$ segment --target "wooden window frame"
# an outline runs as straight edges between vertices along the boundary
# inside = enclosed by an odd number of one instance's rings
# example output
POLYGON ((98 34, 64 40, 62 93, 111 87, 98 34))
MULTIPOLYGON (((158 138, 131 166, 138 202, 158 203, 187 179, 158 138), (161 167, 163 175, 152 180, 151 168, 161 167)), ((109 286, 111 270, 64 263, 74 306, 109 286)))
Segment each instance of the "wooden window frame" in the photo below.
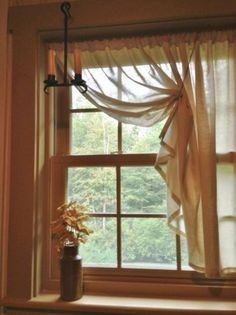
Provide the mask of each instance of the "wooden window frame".
MULTIPOLYGON (((84 292, 87 294, 110 294, 121 295, 134 294, 138 296, 152 296, 154 291, 154 295, 161 294, 168 296, 173 293, 169 291, 170 287, 174 286, 174 293, 177 297, 182 295, 177 286, 185 286, 193 288, 196 293, 201 295, 202 291, 198 285, 200 283, 204 283, 210 286, 221 285, 225 282, 221 279, 210 280, 192 270, 181 270, 180 237, 176 234, 176 240, 177 266, 176 270, 151 269, 149 270, 142 269, 120 268, 120 266, 112 268, 108 268, 84 267, 84 292)), ((51 209, 56 209, 59 205, 65 201, 66 190, 65 185, 67 167, 115 167, 119 168, 123 166, 154 166, 157 155, 153 153, 136 154, 88 155, 69 155, 69 124, 68 122, 70 113, 85 112, 101 112, 95 109, 67 110, 65 115, 58 115, 64 119, 60 122, 65 128, 60 133, 62 140, 56 137, 57 145, 50 144, 58 154, 51 153, 50 160, 50 201, 48 212, 51 213, 51 209), (60 145, 60 150, 55 149, 60 145)), ((58 272, 52 274, 51 270, 55 264, 57 257, 52 255, 47 256, 47 252, 52 246, 50 239, 50 233, 48 233, 47 240, 48 244, 45 253, 46 260, 45 264, 46 265, 43 284, 44 289, 53 291, 59 289, 58 272)), ((60 98, 60 102, 56 106, 64 106, 63 102, 68 103, 68 94, 65 98, 61 97, 54 98, 55 102, 60 98)), ((118 136, 118 150, 122 150, 120 139, 122 138, 118 136)), ((47 220, 47 227, 52 219, 52 215, 48 215, 47 220)), ((54 130, 55 125, 48 128, 54 136, 55 134, 54 130)), ((118 124, 118 133, 122 133, 121 124, 118 124)), ((166 215, 157 215, 154 217, 166 217, 166 215)), ((49 118, 48 121, 55 121, 55 119, 49 118)), ((106 217, 114 216, 107 213, 106 217)), ((55 115, 50 111, 50 115, 55 115)), ((94 216, 100 216, 95 214, 94 216)))
MULTIPOLYGON (((134 217, 145 218, 167 218, 166 214, 131 214, 121 213, 120 186, 120 170, 122 166, 151 166, 154 168, 155 161, 157 157, 156 153, 122 153, 122 123, 118 122, 116 131, 117 135, 117 150, 115 154, 98 154, 74 155, 70 151, 70 139, 72 115, 79 113, 103 113, 95 107, 89 108, 80 107, 76 108, 72 105, 73 94, 73 89, 62 88, 55 91, 55 95, 54 113, 50 112, 51 118, 47 120, 54 123, 48 129, 51 133, 55 143, 51 143, 52 148, 50 151, 54 152, 50 158, 51 175, 50 184, 51 182, 50 193, 50 205, 49 210, 51 214, 48 218, 49 222, 47 223, 48 227, 50 223, 54 218, 57 207, 65 202, 66 196, 67 168, 72 167, 115 167, 117 180, 116 179, 117 210, 115 213, 103 215, 99 214, 92 214, 93 217, 106 217, 115 218, 117 223, 117 267, 112 268, 96 267, 84 268, 85 274, 98 274, 104 276, 113 269, 119 274, 119 270, 122 269, 122 273, 129 275, 129 269, 121 266, 121 222, 122 218, 134 217)), ((51 248, 52 254, 47 257, 46 267, 45 277, 45 282, 50 288, 52 279, 58 278, 58 271, 51 267, 55 265, 55 259, 58 259, 54 252, 50 239, 50 234, 47 239, 49 243, 46 248, 51 248)), ((172 268, 177 271, 178 278, 184 271, 181 267, 181 244, 179 235, 175 235, 176 249, 176 268, 172 268)), ((144 272, 157 275, 165 270, 160 269, 156 270, 151 269, 144 272)), ((136 269, 136 277, 143 274, 143 269, 140 270, 136 269)), ((164 271, 174 271, 168 269, 164 271)), ((118 94, 121 92, 118 89, 118 94)), ((118 75, 121 74, 119 70, 118 75)), ((46 258, 47 254, 45 251, 46 258)))

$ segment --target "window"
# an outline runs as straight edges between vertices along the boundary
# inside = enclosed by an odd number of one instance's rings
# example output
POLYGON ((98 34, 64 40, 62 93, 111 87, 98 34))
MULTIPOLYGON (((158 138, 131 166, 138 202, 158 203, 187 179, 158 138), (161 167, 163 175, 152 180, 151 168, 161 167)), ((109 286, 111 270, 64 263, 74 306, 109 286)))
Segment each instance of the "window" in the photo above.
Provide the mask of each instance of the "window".
MULTIPOLYGON (((54 129, 55 153, 52 159, 53 178, 52 183, 52 216, 55 216, 56 208, 65 201, 75 201, 87 205, 91 217, 88 224, 94 231, 87 243, 80 246, 80 253, 83 258, 83 265, 88 272, 104 274, 110 271, 128 272, 135 269, 137 274, 150 271, 150 276, 154 269, 157 274, 164 271, 182 274, 182 270, 189 270, 188 263, 186 241, 178 236, 168 227, 166 217, 166 184, 154 167, 156 155, 159 149, 159 135, 164 123, 157 124, 148 128, 125 124, 117 121, 103 113, 84 98, 74 86, 68 95, 64 89, 57 91, 58 95, 55 104, 55 124, 54 129)), ((52 273, 56 279, 58 274, 53 263, 52 273)), ((112 87, 115 93, 121 93, 120 89, 112 87)))
MULTIPOLYGON (((214 128, 208 130, 209 137, 203 137, 201 131, 206 120, 207 111, 200 111, 201 106, 215 106, 211 87, 213 83, 207 79, 209 65, 201 47, 195 51, 192 42, 186 48, 184 56, 177 54, 174 64, 165 56, 159 56, 163 47, 155 46, 148 47, 146 53, 154 58, 150 61, 145 54, 136 59, 137 51, 135 47, 130 54, 135 61, 124 59, 122 50, 100 50, 92 52, 85 51, 82 55, 85 59, 83 78, 89 82, 89 92, 83 97, 74 89, 68 95, 68 90, 57 91, 57 98, 55 102, 55 125, 54 131, 55 147, 52 159, 52 207, 53 211, 66 200, 74 200, 88 205, 91 216, 90 222, 95 231, 86 245, 81 246, 86 274, 113 275, 150 275, 163 276, 163 270, 170 279, 197 276, 188 266, 188 257, 195 270, 204 271, 207 260, 216 262, 218 257, 211 259, 212 255, 203 247, 207 246, 212 249, 212 254, 217 255, 217 246, 209 246, 217 237, 217 232, 205 228, 202 234, 203 223, 212 221, 206 218, 210 212, 205 211, 199 201, 200 195, 202 200, 207 201, 212 192, 210 188, 217 183, 213 180, 211 185, 206 185, 207 177, 202 187, 199 183, 199 174, 206 175, 203 171, 207 162, 213 179, 215 158, 213 145, 216 135, 210 133, 214 128), (166 224, 167 217, 174 229, 182 233, 188 232, 189 258, 184 240, 170 231, 166 224), (153 124, 153 128, 143 128, 119 122, 105 115, 106 112, 124 122, 143 125, 153 124), (163 127, 162 140, 164 145, 160 153, 160 160, 155 164, 158 149, 158 137, 163 127), (154 163, 166 179, 170 189, 165 192, 165 184, 153 167, 154 163), (197 156, 205 156, 203 148, 210 148, 205 161, 197 156), (159 123, 163 117, 168 118, 164 127, 159 123), (195 60, 198 53, 203 53, 200 63, 195 60), (201 139, 198 150, 195 132, 201 139), (165 202, 166 198, 169 202, 168 211, 165 202), (204 92, 205 102, 200 102, 204 97, 200 94, 204 92), (202 112, 204 119, 197 117, 202 112), (196 124, 197 131, 191 127, 196 124), (202 74, 202 80, 196 80, 202 74)), ((211 204, 211 213, 217 220, 216 208, 211 204)), ((215 94, 217 111, 222 106, 215 94)), ((218 64, 221 70, 225 63, 221 62, 218 64)), ((219 274, 215 273, 214 277, 218 280, 219 274)), ((220 61, 220 55, 213 60, 220 61)), ((57 55, 60 61, 60 51, 57 55)), ((218 65, 215 70, 218 74, 218 65)))

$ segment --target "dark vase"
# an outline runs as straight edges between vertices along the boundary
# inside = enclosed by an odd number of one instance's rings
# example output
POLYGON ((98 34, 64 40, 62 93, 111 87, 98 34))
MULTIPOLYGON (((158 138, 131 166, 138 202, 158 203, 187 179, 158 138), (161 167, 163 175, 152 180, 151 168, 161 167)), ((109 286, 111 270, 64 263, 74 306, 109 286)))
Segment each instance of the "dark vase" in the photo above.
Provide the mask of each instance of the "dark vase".
POLYGON ((63 249, 61 258, 60 259, 60 281, 61 299, 67 301, 74 301, 81 298, 83 293, 83 284, 82 263, 82 259, 78 253, 78 246, 65 246, 63 249))

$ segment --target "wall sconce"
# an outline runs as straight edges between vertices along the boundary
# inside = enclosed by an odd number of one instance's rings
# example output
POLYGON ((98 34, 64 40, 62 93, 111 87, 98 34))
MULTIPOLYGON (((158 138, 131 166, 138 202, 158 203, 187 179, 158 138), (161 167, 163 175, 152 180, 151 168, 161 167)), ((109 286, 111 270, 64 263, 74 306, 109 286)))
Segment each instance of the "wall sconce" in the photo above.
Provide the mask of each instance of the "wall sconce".
POLYGON ((68 21, 71 16, 70 11, 71 5, 67 2, 63 2, 60 8, 64 15, 64 79, 62 83, 60 83, 56 80, 55 69, 55 57, 54 53, 55 53, 53 49, 49 49, 48 54, 48 78, 44 82, 45 85, 44 90, 45 93, 48 94, 48 87, 73 86, 78 86, 81 93, 85 93, 87 90, 87 84, 82 78, 81 70, 80 55, 79 49, 75 46, 74 53, 74 67, 75 73, 74 78, 70 82, 67 78, 67 69, 68 47, 68 21))

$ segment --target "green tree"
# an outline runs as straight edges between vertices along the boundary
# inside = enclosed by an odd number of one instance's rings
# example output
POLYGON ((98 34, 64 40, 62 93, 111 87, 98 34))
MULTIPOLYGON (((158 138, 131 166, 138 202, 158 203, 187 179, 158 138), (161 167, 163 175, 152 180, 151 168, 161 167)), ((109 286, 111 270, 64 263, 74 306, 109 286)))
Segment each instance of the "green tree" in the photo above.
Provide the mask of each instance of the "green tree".
POLYGON ((124 263, 148 264, 171 265, 175 265, 175 252, 176 248, 175 241, 175 237, 173 233, 168 229, 167 225, 166 220, 157 218, 130 218, 128 219, 124 219, 124 223, 122 227, 123 235, 123 259, 124 263))

